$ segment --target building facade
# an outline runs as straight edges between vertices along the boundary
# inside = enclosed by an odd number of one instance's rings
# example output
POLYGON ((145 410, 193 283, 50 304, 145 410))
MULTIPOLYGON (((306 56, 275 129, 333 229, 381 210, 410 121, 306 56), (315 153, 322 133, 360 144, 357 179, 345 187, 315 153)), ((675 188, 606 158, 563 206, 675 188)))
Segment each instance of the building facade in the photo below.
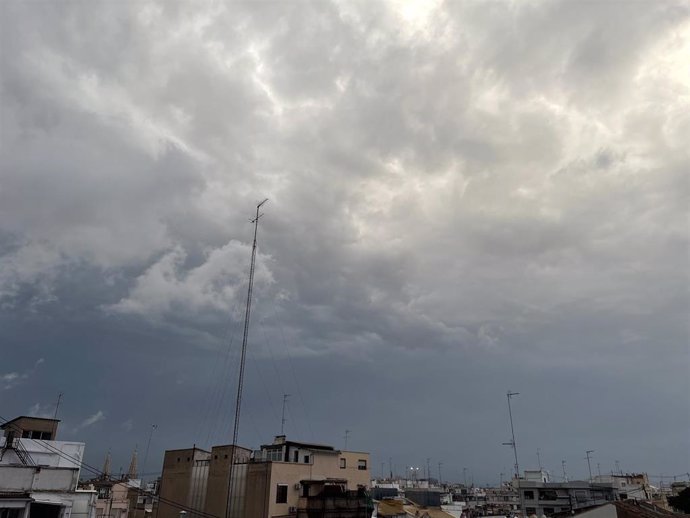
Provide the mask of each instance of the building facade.
MULTIPOLYGON (((366 512, 366 504, 363 493, 370 483, 369 453, 341 451, 326 445, 289 441, 283 436, 277 436, 272 444, 265 445, 253 452, 247 448, 236 447, 232 483, 229 479, 233 446, 229 445, 213 447, 210 452, 196 448, 165 451, 157 518, 177 518, 181 509, 170 501, 216 516, 224 517, 229 503, 231 518, 268 518, 277 517, 317 515, 317 509, 325 509, 337 504, 346 506, 341 518, 358 518, 361 513, 366 512), (227 498, 231 487, 231 498, 227 498)), ((329 517, 337 518, 341 517, 330 512, 329 517)))
POLYGON ((61 441, 56 440, 59 420, 46 419, 23 416, 6 423, 0 427, 5 433, 0 439, 0 513, 5 518, 69 518, 73 516, 81 518, 95 518, 96 491, 77 490, 82 459, 85 447, 85 443, 61 441))
POLYGON ((521 493, 526 515, 546 516, 550 517, 556 514, 576 512, 602 505, 617 500, 617 491, 611 483, 600 483, 584 481, 574 481, 557 483, 520 479, 518 489, 521 493))

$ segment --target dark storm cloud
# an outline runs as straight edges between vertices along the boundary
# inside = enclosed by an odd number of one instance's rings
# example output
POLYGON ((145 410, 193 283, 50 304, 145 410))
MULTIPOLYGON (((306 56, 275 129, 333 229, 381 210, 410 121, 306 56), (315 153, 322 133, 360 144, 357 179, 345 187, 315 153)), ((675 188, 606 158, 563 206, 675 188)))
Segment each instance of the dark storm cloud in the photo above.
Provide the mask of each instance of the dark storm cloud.
POLYGON ((563 457, 578 463, 584 449, 597 449, 603 467, 625 458, 630 469, 685 472, 688 464, 675 453, 687 450, 688 413, 673 411, 688 395, 687 264, 688 150, 688 9, 681 2, 580 4, 569 2, 474 3, 464 2, 55 3, 5 2, 2 6, 2 138, 0 190, 0 299, 3 345, 2 383, 9 413, 47 413, 58 392, 65 391, 65 434, 88 441, 90 460, 96 464, 109 446, 123 466, 135 444, 142 445, 153 422, 161 426, 149 470, 158 468, 162 448, 226 441, 250 248, 250 218, 255 201, 270 197, 262 223, 243 440, 252 446, 272 438, 282 393, 293 393, 289 433, 339 445, 342 429, 351 428, 357 448, 372 450, 377 462, 393 455, 400 466, 444 458, 450 477, 471 465, 477 478, 492 480, 512 462, 499 445, 506 440, 505 390, 520 390, 518 431, 526 453, 540 447, 555 468, 563 457), (29 376, 27 371, 43 356, 47 362, 29 376), (653 434, 667 447, 648 448, 653 434))

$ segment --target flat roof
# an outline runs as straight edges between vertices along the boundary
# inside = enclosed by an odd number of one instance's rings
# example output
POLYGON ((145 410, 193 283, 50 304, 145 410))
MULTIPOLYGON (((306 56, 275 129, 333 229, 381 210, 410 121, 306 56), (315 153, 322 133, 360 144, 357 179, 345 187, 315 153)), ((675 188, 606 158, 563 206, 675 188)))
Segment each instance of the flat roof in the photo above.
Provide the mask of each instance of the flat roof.
POLYGON ((336 451, 334 447, 327 445, 312 443, 301 442, 297 441, 285 440, 284 442, 276 444, 268 444, 260 446, 263 449, 279 449, 286 445, 289 446, 296 446, 303 447, 307 449, 315 449, 327 451, 336 451))
POLYGON ((56 423, 61 421, 59 419, 45 418, 41 417, 25 416, 20 416, 6 422, 0 426, 0 430, 5 428, 9 425, 19 420, 24 419, 29 419, 54 422, 56 423))
POLYGON ((183 448, 175 449, 165 450, 165 453, 171 452, 192 451, 198 450, 210 454, 211 452, 205 450, 194 446, 195 447, 187 448, 183 448))

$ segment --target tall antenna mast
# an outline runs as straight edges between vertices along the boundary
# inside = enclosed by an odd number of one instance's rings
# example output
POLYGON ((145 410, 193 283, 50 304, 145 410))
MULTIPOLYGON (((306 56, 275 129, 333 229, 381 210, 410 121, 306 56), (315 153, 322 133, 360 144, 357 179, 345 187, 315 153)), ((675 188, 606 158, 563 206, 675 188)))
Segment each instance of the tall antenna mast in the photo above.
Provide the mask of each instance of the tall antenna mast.
POLYGON ((240 364, 237 391, 233 435, 229 473, 228 490, 225 518, 230 518, 233 485, 233 473, 235 465, 235 453, 238 437, 244 374, 251 308, 253 285, 255 266, 257 245, 258 223, 262 215, 260 211, 261 206, 269 200, 265 199, 256 206, 256 217, 250 221, 254 224, 254 232, 251 256, 247 297, 246 304, 240 364))
POLYGON ((281 435, 284 435, 284 431, 286 420, 286 419, 285 415, 287 402, 290 395, 291 394, 283 394, 282 416, 281 425, 281 435))
POLYGON ((344 437, 345 445, 344 450, 347 451, 348 443, 348 439, 351 432, 350 430, 346 429, 345 432, 344 437))

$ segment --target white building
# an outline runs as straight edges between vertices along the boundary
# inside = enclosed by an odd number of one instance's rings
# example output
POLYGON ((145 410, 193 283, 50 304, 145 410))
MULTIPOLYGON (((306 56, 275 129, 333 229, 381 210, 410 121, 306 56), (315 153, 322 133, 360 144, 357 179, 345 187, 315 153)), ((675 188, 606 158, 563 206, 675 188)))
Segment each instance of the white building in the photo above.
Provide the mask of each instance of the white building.
POLYGON ((22 416, 0 426, 5 435, 0 438, 0 515, 4 518, 84 518, 95 518, 96 493, 92 491, 83 491, 77 490, 81 464, 85 447, 84 443, 55 440, 58 420, 22 416))

